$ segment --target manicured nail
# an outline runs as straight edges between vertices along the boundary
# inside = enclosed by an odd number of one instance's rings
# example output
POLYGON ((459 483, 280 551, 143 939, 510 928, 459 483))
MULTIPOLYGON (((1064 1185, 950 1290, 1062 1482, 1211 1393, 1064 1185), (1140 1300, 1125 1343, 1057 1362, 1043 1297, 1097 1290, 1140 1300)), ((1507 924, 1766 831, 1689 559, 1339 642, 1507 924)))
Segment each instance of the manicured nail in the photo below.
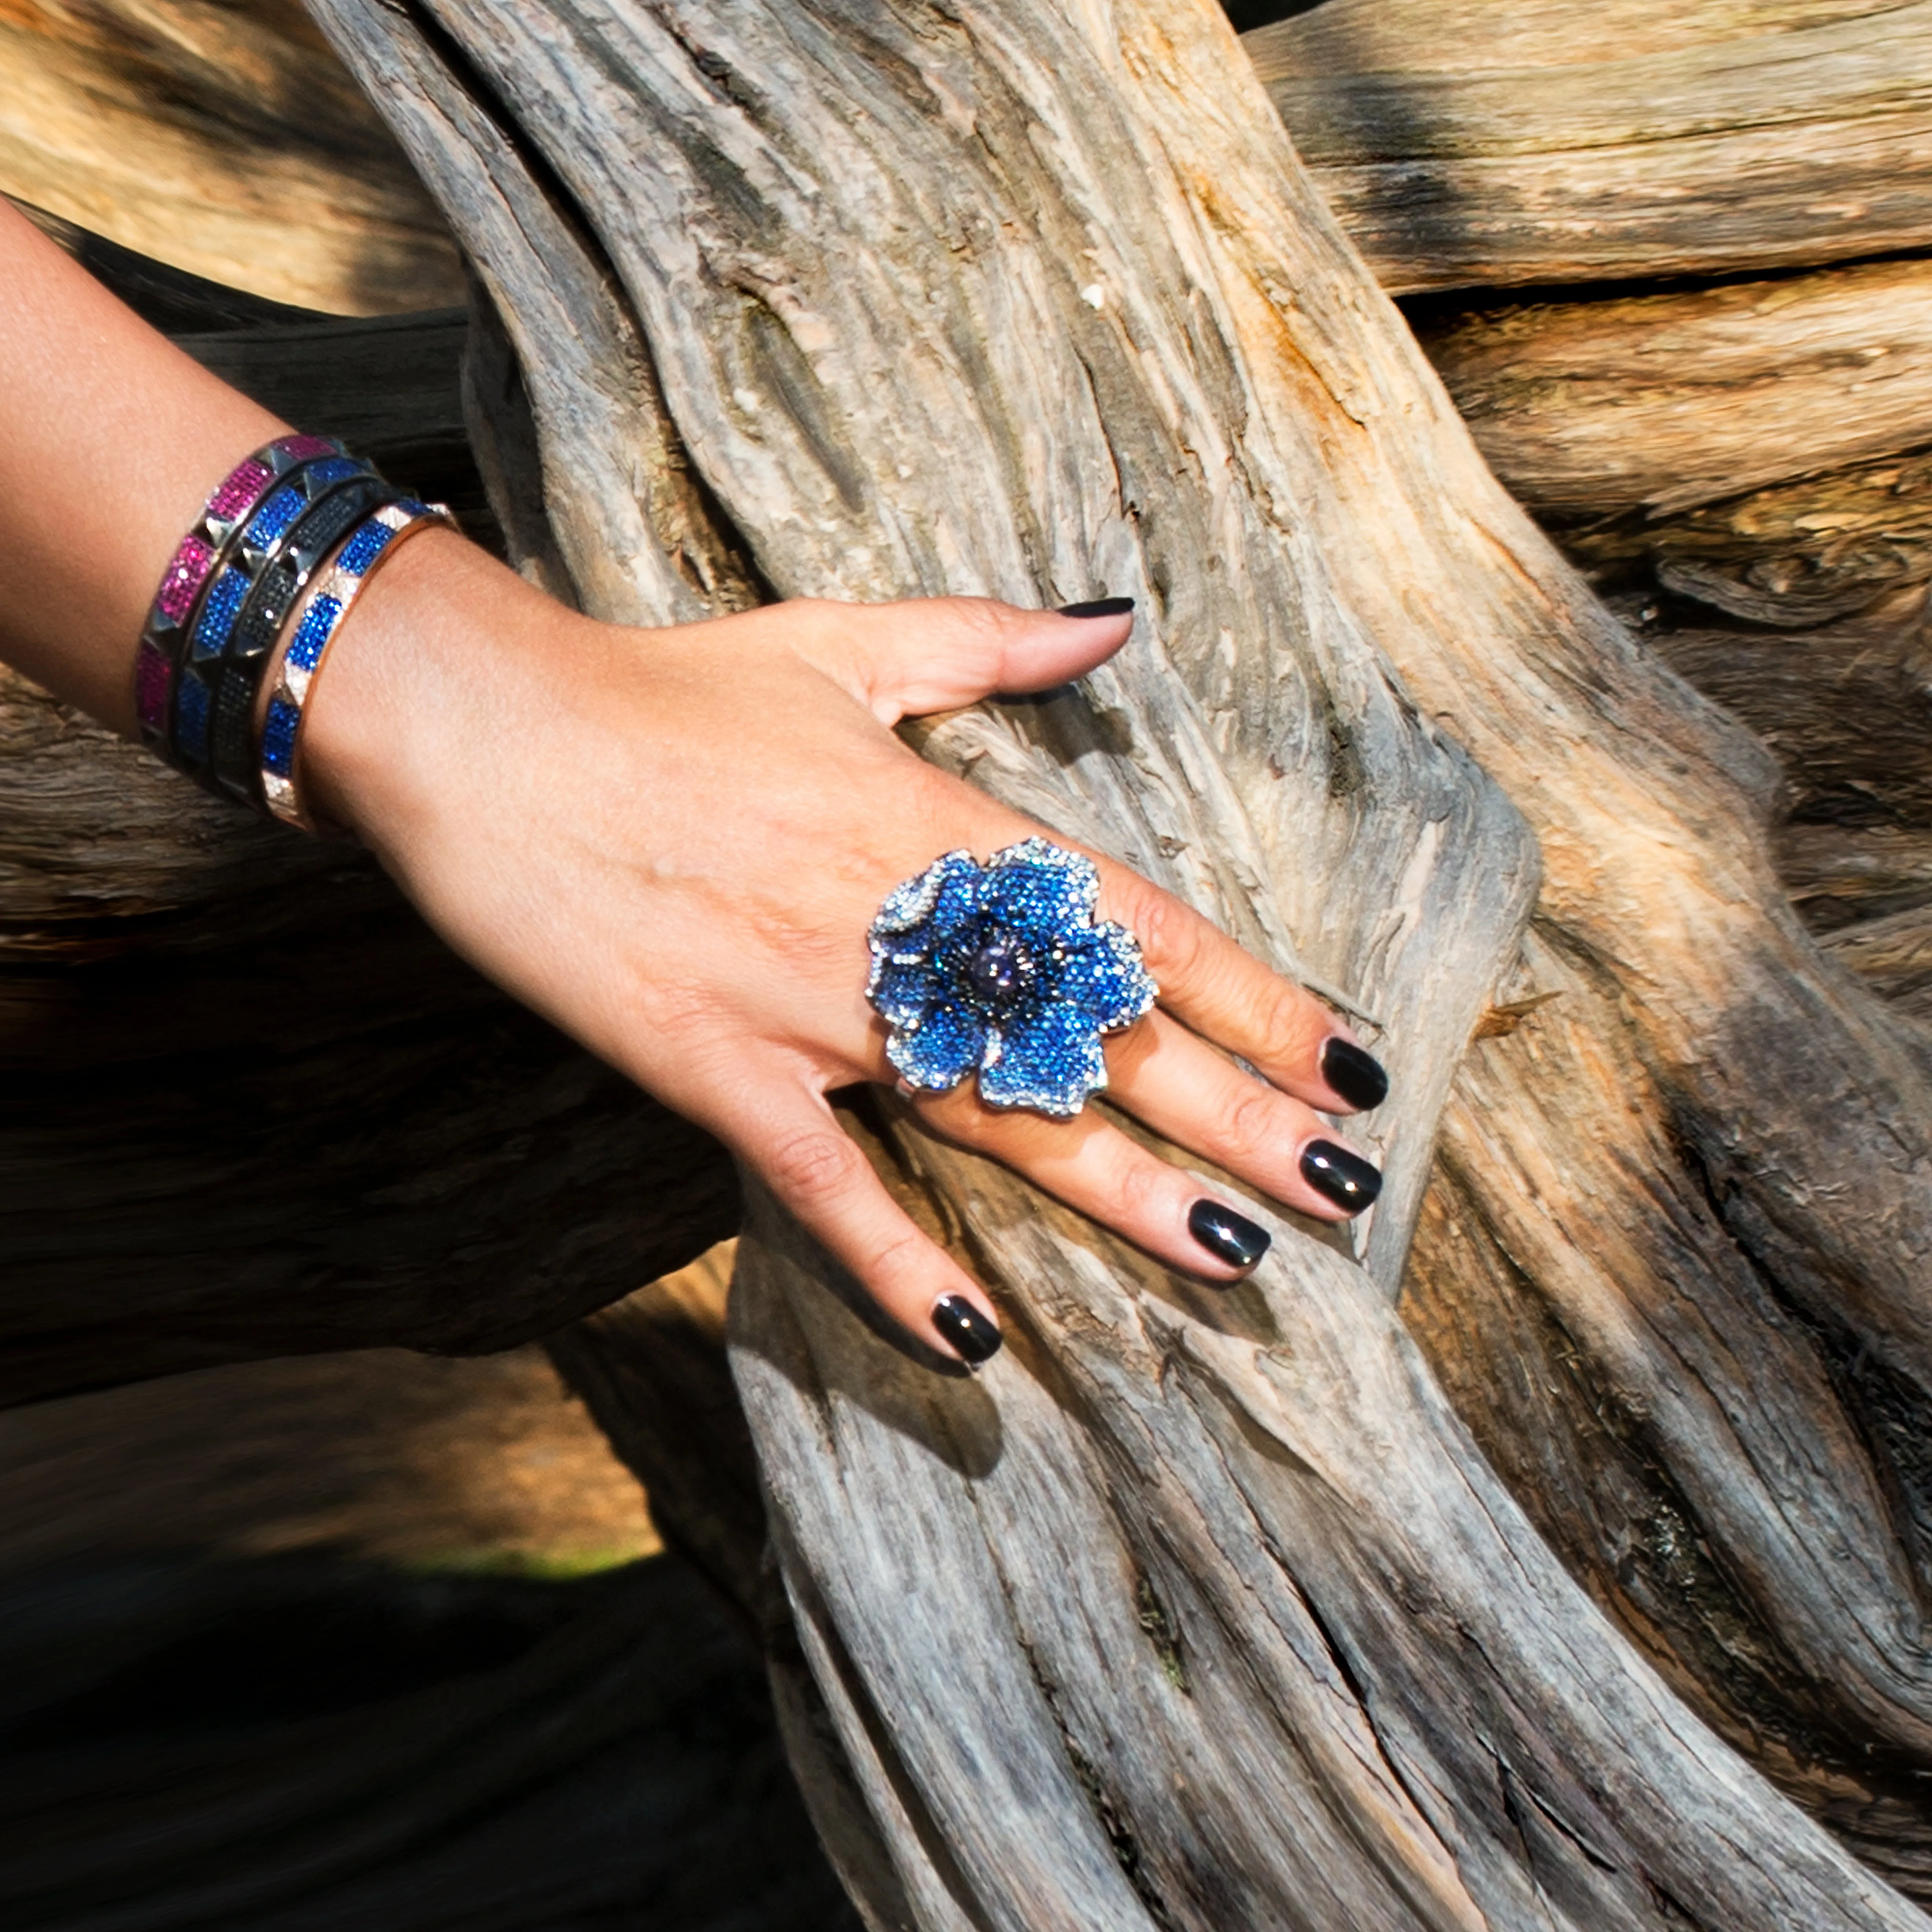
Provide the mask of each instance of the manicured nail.
POLYGON ((1337 1036, 1330 1037, 1324 1043, 1320 1060, 1321 1073, 1330 1088, 1353 1108, 1364 1112, 1378 1106, 1387 1096, 1389 1084, 1387 1073, 1378 1061, 1355 1043, 1337 1036))
POLYGON ((1203 1198, 1195 1202, 1189 1211, 1187 1223, 1191 1235, 1218 1260, 1244 1270, 1250 1269, 1259 1262, 1272 1243, 1268 1231, 1234 1209, 1214 1200, 1203 1198))
POLYGON ((1366 1209, 1375 1202, 1381 1190, 1382 1178, 1379 1171, 1366 1160, 1330 1142, 1318 1138, 1307 1144, 1299 1162, 1301 1175, 1312 1187, 1352 1215, 1366 1209))
POLYGON ((1131 613, 1135 608, 1135 600, 1130 597, 1115 597, 1071 604, 1058 608, 1057 614, 1077 619, 1109 617, 1131 613))
POLYGON ((968 1365, 977 1366, 990 1358, 1002 1347, 1004 1337, 1000 1330, 962 1295, 949 1294, 939 1299, 932 1312, 932 1324, 968 1365))

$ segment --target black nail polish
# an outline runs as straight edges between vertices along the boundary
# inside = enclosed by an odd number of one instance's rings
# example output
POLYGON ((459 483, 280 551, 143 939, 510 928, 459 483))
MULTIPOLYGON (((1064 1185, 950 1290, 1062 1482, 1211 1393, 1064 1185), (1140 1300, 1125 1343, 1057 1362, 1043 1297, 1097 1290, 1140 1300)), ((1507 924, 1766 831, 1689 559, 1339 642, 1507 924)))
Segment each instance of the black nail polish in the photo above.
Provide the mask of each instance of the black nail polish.
POLYGON ((1000 1330, 962 1295, 949 1294, 939 1299, 932 1312, 933 1325, 968 1364, 976 1366, 990 1358, 1002 1347, 1004 1338, 1000 1330))
POLYGON ((1340 1036, 1331 1036, 1325 1042, 1320 1059, 1321 1073, 1330 1088, 1352 1108, 1362 1112, 1374 1108, 1386 1098, 1389 1086, 1387 1073, 1379 1062, 1356 1044, 1340 1036))
POLYGON ((1309 1142, 1300 1158, 1300 1169, 1304 1178, 1318 1191, 1352 1214, 1363 1211, 1374 1202, 1381 1191, 1382 1178, 1379 1171, 1368 1161, 1330 1141, 1318 1139, 1309 1142))
POLYGON ((1070 604, 1058 608, 1057 614, 1078 619, 1108 617, 1131 613, 1135 608, 1135 600, 1130 597, 1114 597, 1070 604))
POLYGON ((1190 1234, 1207 1250, 1226 1264, 1245 1269, 1251 1268, 1260 1261, 1272 1243, 1268 1232, 1231 1207, 1205 1198, 1192 1204, 1186 1220, 1190 1234))

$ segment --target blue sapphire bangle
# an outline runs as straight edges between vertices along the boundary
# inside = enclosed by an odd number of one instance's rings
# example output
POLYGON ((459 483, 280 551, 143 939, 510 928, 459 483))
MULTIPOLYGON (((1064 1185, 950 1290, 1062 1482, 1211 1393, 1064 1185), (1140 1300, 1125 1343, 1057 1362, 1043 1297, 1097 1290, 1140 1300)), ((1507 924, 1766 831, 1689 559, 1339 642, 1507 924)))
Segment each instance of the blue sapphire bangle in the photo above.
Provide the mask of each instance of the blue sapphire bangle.
POLYGON ((272 692, 261 729, 258 774, 261 802, 274 817, 312 832, 317 828, 301 803, 298 788, 299 734, 304 710, 326 652, 350 610, 373 574, 410 533, 439 524, 454 527, 454 520, 446 506, 406 500, 384 505, 354 529, 322 576, 274 670, 272 692))
POLYGON ((986 1104, 1070 1118, 1107 1082, 1101 1037, 1132 1024, 1152 1008, 1158 994, 1134 936, 1120 925, 1094 920, 1100 884, 1096 868, 1084 856, 1036 836, 995 853, 983 867, 964 851, 950 852, 888 896, 868 935, 873 958, 867 996, 891 1030, 887 1056, 911 1089, 946 1091, 976 1072, 980 1097, 986 1104))
POLYGON ((188 634, 196 620, 206 590, 256 508, 273 485, 308 463, 344 456, 343 446, 330 439, 292 434, 278 439, 243 459, 214 489, 168 564, 138 643, 135 662, 136 709, 143 742, 157 752, 163 749, 170 725, 176 682, 188 634))
MULTIPOLYGON (((179 645, 172 703, 159 749, 178 768, 216 789, 212 764, 218 723, 225 718, 231 740, 240 691, 228 673, 240 665, 242 679, 252 686, 259 674, 261 658, 275 640, 273 629, 262 637, 254 614, 261 608, 261 593, 278 580, 280 564, 317 511, 338 494, 358 497, 356 509, 364 510, 389 487, 361 460, 334 452, 295 467, 262 497, 225 547, 179 645), (220 705, 224 684, 235 692, 220 705)), ((252 713, 252 692, 238 712, 243 725, 252 713)))
MULTIPOLYGON (((403 496, 364 467, 334 483, 320 474, 314 500, 282 537, 276 550, 264 562, 223 644, 221 656, 212 666, 190 667, 183 680, 202 676, 214 691, 206 781, 230 797, 250 804, 256 801, 257 761, 254 726, 262 674, 268 658, 305 586, 349 531, 380 503, 400 501, 403 496)), ((332 463, 316 464, 314 473, 331 472, 332 463)))

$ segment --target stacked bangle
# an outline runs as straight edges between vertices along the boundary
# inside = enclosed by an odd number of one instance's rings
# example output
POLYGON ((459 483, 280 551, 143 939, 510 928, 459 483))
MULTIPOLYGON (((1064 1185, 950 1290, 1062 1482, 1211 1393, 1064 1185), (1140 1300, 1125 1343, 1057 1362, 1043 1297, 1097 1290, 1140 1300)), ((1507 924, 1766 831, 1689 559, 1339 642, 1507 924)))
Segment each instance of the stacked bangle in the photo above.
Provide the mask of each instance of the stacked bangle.
POLYGON ((294 734, 314 665, 362 580, 396 534, 426 520, 449 521, 446 511, 413 502, 332 439, 290 434, 248 457, 217 488, 171 559, 140 638, 135 662, 136 707, 144 742, 218 794, 254 804, 293 823, 306 824, 292 790, 294 734), (305 587, 331 554, 336 556, 325 592, 311 600, 297 634, 302 645, 292 697, 286 660, 266 715, 260 701, 264 672, 305 587), (272 765, 257 728, 270 717, 286 740, 284 763, 272 765))
POLYGON ((136 660, 136 710, 143 739, 150 748, 169 756, 174 725, 176 689, 190 628, 200 614, 209 583, 271 486, 315 460, 346 457, 341 446, 322 437, 292 435, 278 439, 242 461, 214 490, 169 563, 142 634, 136 660))
POLYGON ((314 831, 314 824, 301 803, 296 782, 300 728, 307 700, 326 652, 356 599, 376 569, 410 533, 439 524, 454 526, 447 508, 406 499, 378 508, 350 534, 315 590, 276 665, 260 742, 259 796, 270 813, 284 821, 314 831))

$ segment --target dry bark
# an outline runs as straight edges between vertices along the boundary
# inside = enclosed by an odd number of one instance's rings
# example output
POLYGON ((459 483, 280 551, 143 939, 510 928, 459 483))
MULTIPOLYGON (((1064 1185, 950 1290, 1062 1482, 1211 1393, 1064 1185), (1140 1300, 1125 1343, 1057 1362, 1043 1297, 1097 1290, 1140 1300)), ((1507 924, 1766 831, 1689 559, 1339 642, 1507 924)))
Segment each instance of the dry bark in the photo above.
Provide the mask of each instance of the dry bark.
POLYGON ((718 598, 670 557, 746 546, 775 588, 852 596, 978 588, 1028 599, 1136 590, 1151 614, 1124 663, 1054 704, 966 713, 929 735, 928 753, 1142 866, 1380 1019, 1402 1102, 1368 1126, 1391 1186, 1366 1235, 1335 1245, 1288 1224, 1252 1287, 1214 1298, 1127 1254, 997 1172, 880 1120, 876 1158, 1001 1292, 1015 1342, 978 1382, 946 1384, 907 1363, 843 1305, 832 1271, 760 1204, 734 1286, 734 1352, 822 1724, 794 1732, 846 1873, 881 1924, 1774 1925, 1922 1924, 1717 1741, 1686 1698, 1906 1879, 1915 1804, 1830 1760, 1852 1744, 1909 1768, 1929 1741, 1908 1477, 1828 1346, 1846 1336, 1912 1417, 1928 1364, 1918 1274, 1928 1245, 1924 1040, 1821 960, 1784 908, 1762 830, 1775 778, 1760 752, 1627 638, 1494 485, 1402 328, 1336 234, 1207 10, 848 8, 326 4, 318 10, 447 208, 518 345, 561 556, 587 573, 586 532, 665 529, 637 476, 701 476, 676 531, 578 588, 602 615, 653 621, 718 598), (1533 1412, 1485 1386, 1523 1309, 1563 1330, 1586 1386, 1533 1412), (1443 1125, 1448 1177, 1406 1298, 1439 1384, 1390 1308, 1452 1063, 1490 1010, 1443 1125), (1663 1490, 1714 1574, 1676 1594, 1625 1560, 1663 1490), (1608 1385, 1635 1420, 1635 1456, 1562 1455, 1608 1385), (1737 1605, 1775 1636, 1744 1701, 1714 1630, 1737 1605), (1443 1384, 1498 1454, 1521 1425, 1546 1429, 1546 1469, 1503 1454, 1520 1505, 1476 1455, 1443 1384), (1500 974, 1533 869, 1501 785, 1540 836, 1542 893, 1516 974, 1500 974))
POLYGON ((1861 616, 1801 634, 1743 626, 1660 630, 1654 647, 1678 672, 1746 723, 1778 758, 1785 776, 1785 815, 1796 824, 1932 827, 1932 636, 1928 636, 1927 594, 1922 586, 1892 596, 1861 616))
POLYGON ((1932 830, 1923 826, 1816 825, 1800 824, 1784 827, 1776 841, 1779 866, 1799 912, 1814 928, 1827 934, 1906 911, 1932 900, 1932 830))
POLYGON ((1787 481, 1932 444, 1932 262, 1912 259, 1772 280, 1597 300, 1513 305, 1423 320, 1418 335, 1498 478, 1538 517, 1570 523, 1640 512, 1649 520, 1787 481))
POLYGON ((1925 899, 1891 914, 1865 920, 1833 934, 1826 941, 1828 950, 1877 992, 1923 1021, 1932 1022, 1932 876, 1928 876, 1925 899))
POLYGON ((1752 624, 1802 631, 1858 613, 1894 591, 1932 577, 1932 451, 1920 450, 1772 486, 1653 522, 1639 514, 1562 532, 1566 550, 1588 569, 1609 580, 1648 570, 1658 587, 1752 624))
POLYGON ((1864 0, 1672 8, 1648 0, 1589 8, 1564 0, 1506 8, 1432 0, 1328 0, 1328 4, 1243 37, 1300 152, 1339 219, 1390 292, 1774 268, 1924 247, 1932 237, 1932 8, 1864 0))

